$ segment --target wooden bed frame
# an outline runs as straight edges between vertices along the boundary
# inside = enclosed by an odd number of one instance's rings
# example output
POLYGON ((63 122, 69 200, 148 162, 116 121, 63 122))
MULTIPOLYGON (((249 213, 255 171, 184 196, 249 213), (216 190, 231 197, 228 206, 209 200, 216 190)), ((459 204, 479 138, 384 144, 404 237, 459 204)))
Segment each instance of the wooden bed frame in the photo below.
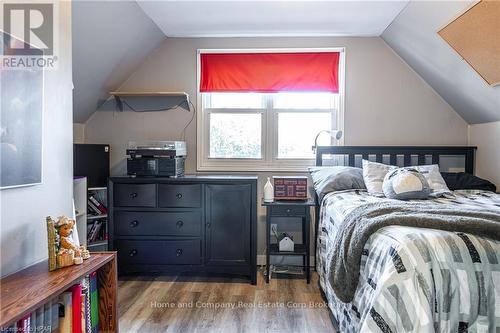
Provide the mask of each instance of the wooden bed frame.
POLYGON ((348 166, 355 166, 355 156, 360 156, 364 159, 368 159, 370 155, 376 157, 375 162, 383 163, 383 156, 390 156, 390 164, 397 165, 397 156, 403 156, 404 162, 404 166, 410 166, 412 156, 418 156, 418 165, 426 165, 426 156, 432 156, 432 164, 439 164, 440 156, 463 156, 465 159, 465 173, 474 174, 474 153, 477 147, 465 146, 318 146, 316 152, 316 166, 323 166, 323 155, 348 156, 348 166))
MULTIPOLYGON (((412 166, 412 156, 417 156, 418 161, 417 165, 425 165, 427 160, 427 156, 431 156, 431 164, 439 164, 440 156, 459 156, 465 159, 464 171, 470 174, 474 174, 474 158, 477 147, 469 146, 318 146, 316 150, 316 166, 323 166, 323 155, 338 156, 343 156, 347 162, 347 166, 355 166, 356 156, 360 156, 364 159, 368 159, 372 156, 375 156, 375 162, 384 163, 384 157, 389 155, 389 164, 393 165, 397 165, 398 156, 403 156, 403 166, 412 166)), ((317 230, 319 223, 319 219, 320 203, 316 194, 315 219, 315 251, 314 256, 316 256, 317 238, 317 230)))

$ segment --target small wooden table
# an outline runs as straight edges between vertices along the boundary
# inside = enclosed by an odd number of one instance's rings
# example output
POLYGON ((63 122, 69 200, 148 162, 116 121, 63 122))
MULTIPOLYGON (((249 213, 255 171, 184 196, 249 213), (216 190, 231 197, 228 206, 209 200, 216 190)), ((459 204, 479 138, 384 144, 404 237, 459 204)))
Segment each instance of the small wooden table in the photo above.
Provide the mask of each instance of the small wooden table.
POLYGON ((28 267, 20 271, 0 279, 0 297, 1 301, 0 316, 0 327, 6 328, 64 292, 73 285, 80 282, 85 276, 97 270, 99 305, 99 332, 118 332, 117 299, 117 277, 116 252, 94 252, 89 259, 84 260, 83 264, 68 267, 49 272, 48 267, 48 262, 44 261, 28 267))
POLYGON ((278 201, 268 202, 262 201, 262 206, 266 206, 266 263, 267 267, 266 282, 269 283, 271 271, 270 270, 270 256, 275 255, 280 256, 284 255, 291 256, 302 256, 303 260, 303 267, 305 272, 305 276, 308 284, 310 283, 310 230, 311 220, 310 207, 315 206, 314 200, 309 199, 302 201, 278 201), (302 244, 294 244, 294 251, 287 252, 279 251, 278 244, 271 244, 270 240, 271 226, 271 220, 276 217, 301 218, 302 224, 302 244))

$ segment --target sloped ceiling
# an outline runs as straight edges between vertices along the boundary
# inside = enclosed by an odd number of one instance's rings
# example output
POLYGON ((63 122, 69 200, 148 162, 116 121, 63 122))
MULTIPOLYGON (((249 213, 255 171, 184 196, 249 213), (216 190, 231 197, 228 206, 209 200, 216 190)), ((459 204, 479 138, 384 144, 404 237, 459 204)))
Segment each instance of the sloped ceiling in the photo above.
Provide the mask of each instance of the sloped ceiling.
POLYGON ((73 61, 73 79, 74 87, 73 106, 74 122, 85 122, 89 117, 109 96, 108 92, 118 88, 162 41, 165 37, 161 31, 139 7, 135 1, 74 1, 72 5, 73 61))
POLYGON ((473 4, 473 1, 373 1, 337 1, 333 2, 307 1, 252 1, 242 2, 206 1, 178 1, 160 2, 139 0, 135 1, 73 1, 73 58, 74 98, 74 122, 85 122, 109 96, 107 92, 117 89, 161 42, 167 36, 199 37, 203 35, 220 36, 234 35, 245 36, 285 35, 289 36, 336 35, 358 36, 367 35, 381 35, 385 42, 446 100, 467 123, 480 123, 500 120, 500 86, 490 87, 482 79, 437 33, 440 28, 473 4), (337 6, 336 10, 327 10, 328 6, 337 6), (258 15, 267 12, 275 14, 258 15))
POLYGON ((444 26, 454 18, 475 3, 471 1, 412 1, 407 6, 383 33, 382 37, 389 46, 400 56, 429 84, 446 100, 463 119, 469 123, 480 123, 496 121, 500 120, 500 86, 491 87, 436 33, 444 26))

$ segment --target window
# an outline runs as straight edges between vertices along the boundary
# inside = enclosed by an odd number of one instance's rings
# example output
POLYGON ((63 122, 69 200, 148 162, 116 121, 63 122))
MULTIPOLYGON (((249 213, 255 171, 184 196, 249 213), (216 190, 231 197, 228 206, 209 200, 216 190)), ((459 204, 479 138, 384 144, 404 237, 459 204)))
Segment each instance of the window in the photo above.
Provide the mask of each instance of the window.
MULTIPOLYGON (((312 148, 315 136, 322 130, 342 129, 343 114, 341 108, 342 97, 340 93, 320 92, 275 92, 271 93, 239 92, 206 92, 198 94, 198 169, 210 171, 266 171, 275 170, 302 171, 308 166, 314 164, 314 152, 312 148)), ((329 145, 333 143, 328 135, 319 137, 319 145, 329 145)))

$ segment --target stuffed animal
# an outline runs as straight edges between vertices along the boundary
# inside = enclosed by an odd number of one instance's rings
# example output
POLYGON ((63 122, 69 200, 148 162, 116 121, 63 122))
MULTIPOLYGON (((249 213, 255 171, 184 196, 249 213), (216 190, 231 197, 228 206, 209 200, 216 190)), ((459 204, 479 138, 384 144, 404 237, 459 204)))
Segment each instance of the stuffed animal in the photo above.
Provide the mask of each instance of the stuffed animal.
POLYGON ((74 243, 71 236, 74 229, 75 221, 64 216, 59 217, 56 223, 50 216, 46 218, 47 222, 49 257, 49 270, 53 270, 62 267, 70 266, 74 264, 82 264, 84 259, 88 259, 90 256, 89 252, 84 246, 80 246, 74 243))

